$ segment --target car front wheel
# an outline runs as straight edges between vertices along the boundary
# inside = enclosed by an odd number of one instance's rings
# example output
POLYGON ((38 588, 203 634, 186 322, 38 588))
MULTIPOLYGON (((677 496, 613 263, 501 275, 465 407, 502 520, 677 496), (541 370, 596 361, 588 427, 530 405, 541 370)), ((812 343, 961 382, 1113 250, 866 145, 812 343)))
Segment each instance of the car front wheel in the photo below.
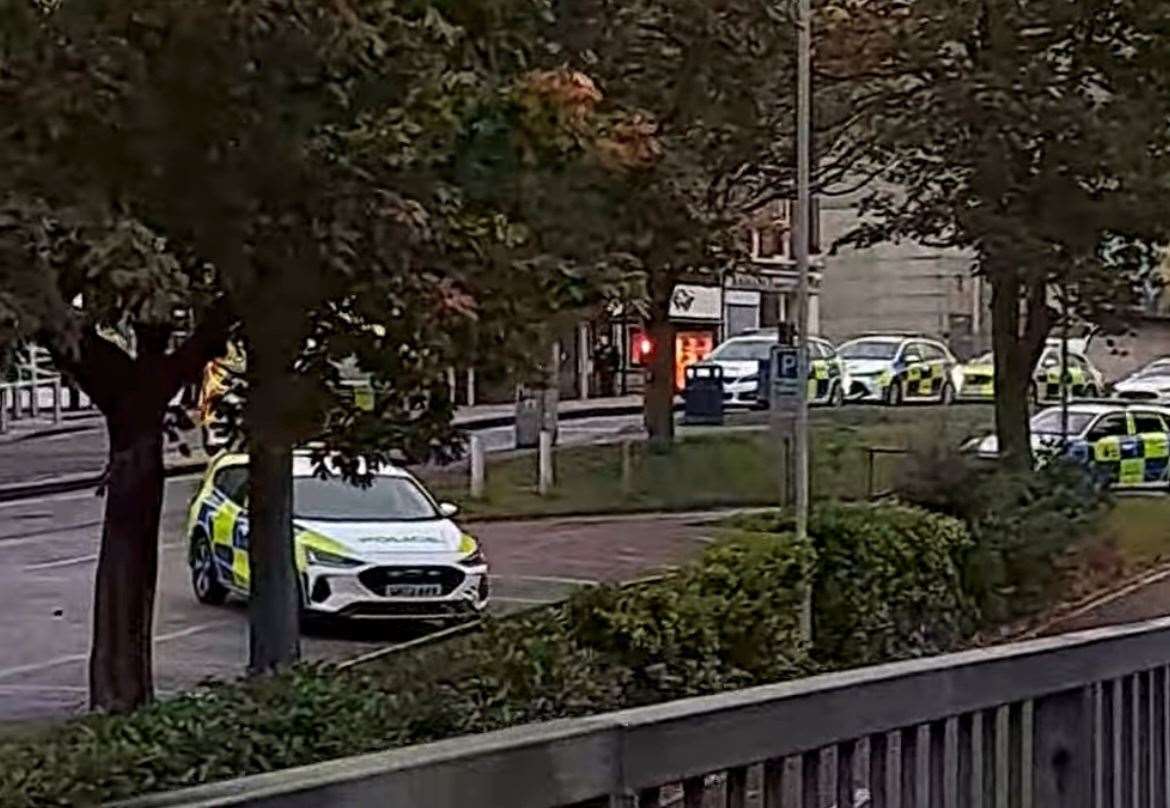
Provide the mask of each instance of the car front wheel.
POLYGON ((900 406, 903 402, 904 396, 901 382, 895 379, 887 389, 886 396, 886 403, 890 406, 900 406))
POLYGON ((226 601, 228 590, 219 582, 218 575, 210 542, 204 534, 198 532, 191 540, 191 570, 193 591, 199 602, 210 605, 221 605, 226 601))
POLYGON ((836 384, 833 389, 830 395, 830 406, 834 408, 839 408, 844 406, 845 402, 845 392, 842 384, 836 384))

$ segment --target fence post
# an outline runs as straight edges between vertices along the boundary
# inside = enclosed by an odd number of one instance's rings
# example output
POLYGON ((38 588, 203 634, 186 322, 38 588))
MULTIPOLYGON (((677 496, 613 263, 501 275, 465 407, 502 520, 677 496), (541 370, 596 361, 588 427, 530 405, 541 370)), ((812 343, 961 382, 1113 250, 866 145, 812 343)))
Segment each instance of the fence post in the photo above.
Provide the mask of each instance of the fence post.
POLYGON ((8 394, 8 387, 0 383, 0 435, 9 432, 9 415, 7 402, 8 394))
POLYGON ((52 389, 52 394, 53 414, 52 419, 54 424, 59 424, 62 419, 62 382, 59 376, 53 380, 52 389))
POLYGON ((553 459, 553 433, 546 429, 542 429, 539 435, 538 466, 538 488, 540 496, 548 496, 554 484, 553 459))
POLYGON ((866 471, 866 483, 865 500, 873 499, 875 491, 875 453, 871 447, 863 447, 862 450, 866 456, 866 461, 865 465, 866 471))
POLYGON ((13 383, 11 388, 12 394, 12 417, 14 421, 22 418, 20 396, 21 388, 23 383, 18 381, 13 383))
POLYGON ((38 418, 40 413, 39 396, 40 375, 37 360, 37 350, 34 346, 30 354, 30 411, 33 418, 38 418))
MULTIPOLYGON (((1033 779, 1035 794, 1032 804, 1038 806, 1060 806, 1064 808, 1087 808, 1093 804, 1092 774, 1094 762, 1093 757, 1092 697, 1090 686, 1038 698, 1034 705, 1033 735, 1034 739, 1033 764, 1035 768, 1033 779)), ((1115 727, 1114 732, 1122 731, 1115 727)))
POLYGON ((473 499, 483 499, 485 492, 485 459, 483 442, 480 435, 472 435, 469 440, 470 458, 470 494, 473 499))

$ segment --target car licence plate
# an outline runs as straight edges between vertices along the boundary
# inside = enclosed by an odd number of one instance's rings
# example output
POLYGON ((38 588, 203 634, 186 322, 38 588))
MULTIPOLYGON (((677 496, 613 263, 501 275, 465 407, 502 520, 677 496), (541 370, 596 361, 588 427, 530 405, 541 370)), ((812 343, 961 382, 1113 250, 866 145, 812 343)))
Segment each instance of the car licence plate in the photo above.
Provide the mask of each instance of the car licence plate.
POLYGON ((416 584, 397 584, 393 585, 388 585, 385 589, 385 597, 427 597, 440 596, 442 593, 442 587, 438 584, 430 584, 426 585, 416 584))

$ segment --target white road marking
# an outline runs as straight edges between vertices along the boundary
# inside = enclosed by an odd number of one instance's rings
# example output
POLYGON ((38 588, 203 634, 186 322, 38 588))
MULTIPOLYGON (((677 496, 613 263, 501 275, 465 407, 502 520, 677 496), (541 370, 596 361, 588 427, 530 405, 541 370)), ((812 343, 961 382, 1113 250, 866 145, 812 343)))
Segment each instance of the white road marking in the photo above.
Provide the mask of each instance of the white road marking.
POLYGON ((96 561, 98 557, 97 553, 88 555, 69 558, 26 566, 22 569, 27 572, 52 569, 96 561))
POLYGON ((47 692, 88 693, 88 688, 83 686, 51 685, 0 685, 0 694, 6 693, 47 692))
POLYGON ((567 577, 532 575, 489 574, 490 579, 498 581, 512 580, 519 581, 529 581, 539 583, 548 583, 569 585, 576 586, 596 586, 600 585, 600 581, 588 579, 567 577))
POLYGON ((22 506, 27 507, 33 502, 39 504, 86 499, 96 499, 95 490, 87 488, 81 491, 64 493, 42 497, 16 499, 4 502, 0 502, 0 509, 16 507, 22 506))
MULTIPOLYGON (((0 679, 8 678, 77 662, 85 662, 88 658, 88 654, 73 654, 39 662, 26 664, 8 668, 0 669, 0 679)), ((197 625, 164 634, 156 635, 154 639, 155 644, 185 637, 205 631, 230 625, 224 622, 197 625)))

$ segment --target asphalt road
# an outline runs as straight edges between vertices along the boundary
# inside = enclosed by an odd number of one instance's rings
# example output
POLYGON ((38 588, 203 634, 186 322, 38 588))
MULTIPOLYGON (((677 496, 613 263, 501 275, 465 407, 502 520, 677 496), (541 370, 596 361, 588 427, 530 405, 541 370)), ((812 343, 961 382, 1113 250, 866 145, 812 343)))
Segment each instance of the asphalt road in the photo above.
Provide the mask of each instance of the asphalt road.
MULTIPOLYGON (((107 461, 107 440, 103 422, 95 417, 68 420, 47 433, 38 435, 25 434, 0 442, 0 486, 32 482, 70 475, 101 472, 107 461)), ((613 438, 620 434, 641 431, 641 415, 564 420, 560 425, 560 446, 584 444, 613 438)), ((486 451, 494 453, 513 450, 515 446, 515 430, 511 425, 473 431, 483 440, 486 451)), ((192 433, 187 439, 198 445, 198 437, 192 433)))
MULTIPOLYGON (((5 611, 0 627, 0 720, 40 718, 80 711, 84 705, 93 580, 103 500, 82 492, 36 500, 0 504, 0 585, 5 611)), ((672 516, 550 520, 466 525, 484 541, 492 567, 495 611, 505 611, 561 598, 575 587, 602 581, 629 580, 685 559, 702 546, 712 530, 701 518, 672 516)), ((180 478, 168 482, 161 529, 162 549, 155 637, 157 686, 162 694, 188 688, 207 678, 232 679, 242 672, 247 653, 246 612, 242 604, 213 607, 198 605, 190 591, 182 532, 186 505, 195 488, 195 478, 180 478)), ((422 628, 391 622, 322 624, 304 639, 304 654, 311 659, 341 659, 418 636, 422 628)))

